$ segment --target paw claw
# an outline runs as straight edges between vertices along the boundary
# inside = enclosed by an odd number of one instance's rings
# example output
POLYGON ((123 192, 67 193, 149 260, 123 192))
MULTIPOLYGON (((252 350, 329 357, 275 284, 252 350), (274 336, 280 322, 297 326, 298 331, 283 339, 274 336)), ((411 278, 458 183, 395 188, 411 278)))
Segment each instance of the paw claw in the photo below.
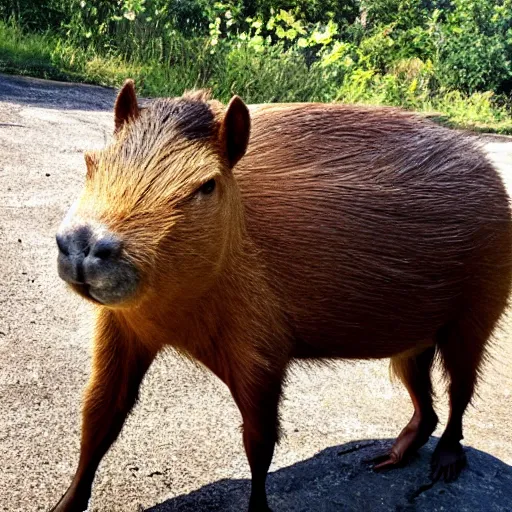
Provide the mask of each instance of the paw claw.
POLYGON ((367 461, 371 464, 373 471, 379 471, 386 468, 394 467, 398 466, 401 461, 397 454, 391 451, 392 452, 387 452, 379 455, 367 461))

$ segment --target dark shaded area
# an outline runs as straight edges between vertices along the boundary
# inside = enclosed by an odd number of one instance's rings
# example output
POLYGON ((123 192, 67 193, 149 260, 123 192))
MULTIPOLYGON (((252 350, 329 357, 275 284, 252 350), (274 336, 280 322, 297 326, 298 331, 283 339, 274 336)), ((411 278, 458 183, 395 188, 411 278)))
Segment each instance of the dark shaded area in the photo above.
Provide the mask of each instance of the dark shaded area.
MULTIPOLYGON (((392 440, 369 440, 353 442, 326 449, 309 459, 271 473, 267 484, 269 503, 274 512, 323 512, 338 511, 355 512, 388 511, 413 512, 461 511, 510 512, 512 508, 512 467, 484 452, 467 447, 468 466, 456 482, 449 484, 442 482, 433 483, 429 477, 430 458, 438 439, 432 438, 415 459, 406 467, 376 474, 372 471, 367 461, 387 448, 392 440)), ((202 511, 221 512, 238 512, 246 510, 250 487, 249 480, 221 480, 191 493, 168 500, 147 510, 147 512, 198 512, 202 511)))
POLYGON ((0 101, 35 106, 42 108, 50 108, 64 110, 112 111, 117 91, 109 88, 87 85, 78 85, 73 83, 55 82, 39 79, 0 75, 0 101))

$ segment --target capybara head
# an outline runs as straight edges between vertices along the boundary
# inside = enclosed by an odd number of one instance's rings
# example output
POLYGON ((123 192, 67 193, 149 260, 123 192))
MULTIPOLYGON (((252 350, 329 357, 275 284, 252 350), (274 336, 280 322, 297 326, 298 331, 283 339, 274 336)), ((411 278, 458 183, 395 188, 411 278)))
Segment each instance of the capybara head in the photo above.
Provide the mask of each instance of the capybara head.
POLYGON ((77 292, 95 302, 108 306, 127 306, 157 293, 160 297, 185 299, 199 296, 210 287, 232 252, 233 245, 240 242, 243 227, 238 189, 231 169, 245 153, 249 139, 250 119, 247 107, 238 97, 234 97, 226 108, 200 91, 175 99, 157 99, 141 109, 138 105, 133 82, 128 80, 118 95, 115 105, 115 130, 113 143, 102 151, 86 153, 87 177, 82 193, 67 215, 57 234, 59 275, 77 292))

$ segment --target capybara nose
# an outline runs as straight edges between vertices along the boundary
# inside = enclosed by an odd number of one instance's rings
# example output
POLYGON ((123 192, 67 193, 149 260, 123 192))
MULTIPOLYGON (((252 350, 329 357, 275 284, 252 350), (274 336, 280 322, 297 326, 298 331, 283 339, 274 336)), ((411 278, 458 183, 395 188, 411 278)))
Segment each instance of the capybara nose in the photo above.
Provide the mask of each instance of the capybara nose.
POLYGON ((56 236, 57 245, 59 250, 58 269, 60 277, 67 282, 77 284, 88 284, 91 279, 96 280, 99 274, 107 273, 121 253, 122 245, 121 241, 109 234, 98 237, 89 226, 82 226, 71 231, 56 236))
POLYGON ((91 246, 90 251, 90 258, 96 258, 105 262, 110 261, 116 260, 121 253, 122 245, 121 241, 111 236, 105 237, 98 240, 91 246))
POLYGON ((60 254, 67 257, 72 256, 80 256, 84 257, 87 256, 90 250, 90 246, 92 237, 92 231, 88 226, 83 226, 64 234, 56 234, 56 241, 60 254))

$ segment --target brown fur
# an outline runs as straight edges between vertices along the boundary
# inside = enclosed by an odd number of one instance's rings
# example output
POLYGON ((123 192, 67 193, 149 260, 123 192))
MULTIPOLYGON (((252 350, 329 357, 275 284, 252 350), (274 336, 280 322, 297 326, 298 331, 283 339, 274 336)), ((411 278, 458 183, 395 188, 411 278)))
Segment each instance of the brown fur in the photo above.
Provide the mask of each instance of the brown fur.
POLYGON ((510 288, 512 236, 508 198, 499 176, 480 151, 464 137, 398 110, 315 104, 253 106, 250 144, 244 158, 231 170, 244 151, 249 127, 240 99, 227 109, 201 93, 190 93, 181 99, 159 100, 142 110, 128 101, 116 115, 116 141, 103 152, 87 159, 88 181, 72 215, 103 224, 124 239, 126 254, 141 273, 139 292, 121 305, 98 307, 93 370, 84 407, 81 459, 73 484, 54 510, 59 512, 82 510, 88 499, 96 466, 119 432, 126 415, 135 402, 140 382, 155 355, 167 345, 205 364, 228 385, 244 419, 244 442, 253 476, 250 511, 266 510, 265 478, 278 434, 278 403, 288 363, 292 359, 392 357, 392 367, 409 390, 416 413, 380 466, 398 463, 426 441, 438 421, 432 406, 430 371, 436 346, 450 377, 451 418, 433 460, 434 477, 456 477, 464 462, 459 442, 462 437, 462 415, 470 399, 487 342, 506 304, 510 288), (215 200, 197 199, 195 190, 213 177, 218 182, 215 200))

